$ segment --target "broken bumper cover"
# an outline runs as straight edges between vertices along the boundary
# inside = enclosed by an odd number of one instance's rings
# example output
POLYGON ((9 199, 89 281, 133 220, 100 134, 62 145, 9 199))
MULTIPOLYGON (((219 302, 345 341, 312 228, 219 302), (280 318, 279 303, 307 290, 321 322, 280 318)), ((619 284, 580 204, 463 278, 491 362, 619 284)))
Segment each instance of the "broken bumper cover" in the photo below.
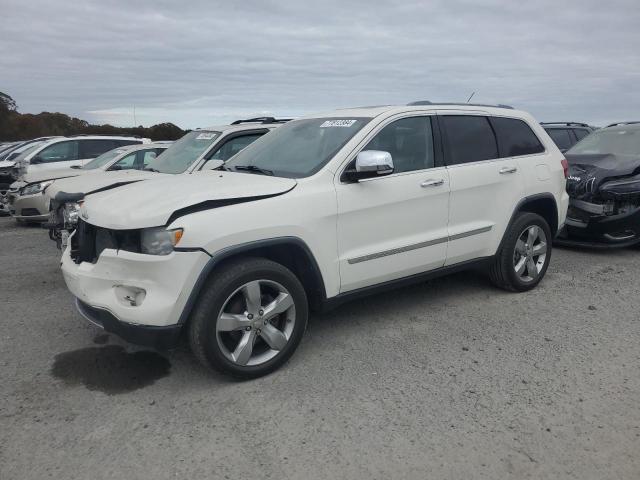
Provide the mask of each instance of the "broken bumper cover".
POLYGON ((132 343, 163 348, 168 348, 177 337, 182 326, 179 322, 183 309, 200 273, 210 257, 202 251, 174 252, 165 256, 146 255, 119 250, 105 249, 95 263, 83 262, 77 265, 70 256, 70 247, 63 252, 61 267, 63 276, 68 288, 77 300, 77 306, 82 315, 94 323, 132 343))
POLYGON ((107 332, 114 334, 126 341, 133 344, 151 347, 158 350, 162 350, 172 348, 178 343, 182 329, 182 325, 177 325, 161 327, 138 325, 122 322, 109 311, 91 306, 76 298, 76 306, 81 315, 94 324, 102 328, 107 332))
POLYGON ((579 200, 571 199, 569 209, 564 228, 557 239, 556 243, 563 245, 607 248, 626 247, 640 243, 640 206, 624 213, 609 215, 605 214, 604 206, 579 200))

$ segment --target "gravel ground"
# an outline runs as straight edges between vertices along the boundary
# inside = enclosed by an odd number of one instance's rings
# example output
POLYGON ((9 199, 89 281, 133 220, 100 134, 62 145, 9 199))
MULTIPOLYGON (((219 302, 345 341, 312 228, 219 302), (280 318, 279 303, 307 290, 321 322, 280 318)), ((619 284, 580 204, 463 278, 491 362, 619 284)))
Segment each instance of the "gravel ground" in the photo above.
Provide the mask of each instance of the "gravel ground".
POLYGON ((0 475, 1 479, 174 478, 319 478, 414 479, 511 478, 640 479, 640 299, 640 250, 601 252, 556 249, 546 278, 536 291, 512 295, 495 289, 479 274, 464 273, 351 303, 329 313, 314 317, 298 351, 286 366, 266 378, 240 383, 206 372, 184 347, 162 355, 132 347, 86 323, 74 309, 58 268, 58 251, 42 229, 19 226, 7 218, 0 219, 0 257, 4 275, 0 280, 0 475))

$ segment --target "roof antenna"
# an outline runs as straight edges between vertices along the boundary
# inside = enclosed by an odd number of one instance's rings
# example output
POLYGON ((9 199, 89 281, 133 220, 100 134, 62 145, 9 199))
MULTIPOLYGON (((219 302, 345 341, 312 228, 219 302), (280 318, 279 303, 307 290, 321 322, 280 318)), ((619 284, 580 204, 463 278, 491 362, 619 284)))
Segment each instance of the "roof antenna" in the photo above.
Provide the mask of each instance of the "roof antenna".
POLYGON ((475 94, 476 93, 474 90, 467 100, 466 103, 469 103, 471 99, 475 94))

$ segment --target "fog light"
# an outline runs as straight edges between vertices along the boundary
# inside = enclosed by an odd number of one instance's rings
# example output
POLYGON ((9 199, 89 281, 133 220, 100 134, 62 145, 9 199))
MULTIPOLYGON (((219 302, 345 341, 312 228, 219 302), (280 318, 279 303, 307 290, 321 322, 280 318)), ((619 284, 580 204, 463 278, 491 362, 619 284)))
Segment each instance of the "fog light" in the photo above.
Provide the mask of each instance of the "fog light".
POLYGON ((134 307, 141 305, 144 300, 146 296, 146 290, 136 287, 124 285, 114 285, 114 288, 116 297, 121 304, 134 307))

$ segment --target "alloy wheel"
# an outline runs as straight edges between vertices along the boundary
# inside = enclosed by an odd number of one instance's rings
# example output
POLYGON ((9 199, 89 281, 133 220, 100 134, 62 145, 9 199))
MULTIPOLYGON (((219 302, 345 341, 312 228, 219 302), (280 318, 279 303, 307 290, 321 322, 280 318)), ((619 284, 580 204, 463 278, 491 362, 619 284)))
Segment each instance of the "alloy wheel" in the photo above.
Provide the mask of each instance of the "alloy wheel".
POLYGON ((513 267, 520 280, 524 282, 531 282, 537 279, 544 267, 547 254, 547 238, 543 229, 537 225, 530 225, 523 230, 519 236, 515 246, 513 258, 513 267))
POLYGON ((234 291, 225 301, 216 321, 216 340, 222 352, 228 360, 239 366, 256 366, 267 362, 279 354, 288 344, 294 329, 296 314, 293 298, 289 291, 279 283, 269 280, 254 280, 243 285, 234 291))

